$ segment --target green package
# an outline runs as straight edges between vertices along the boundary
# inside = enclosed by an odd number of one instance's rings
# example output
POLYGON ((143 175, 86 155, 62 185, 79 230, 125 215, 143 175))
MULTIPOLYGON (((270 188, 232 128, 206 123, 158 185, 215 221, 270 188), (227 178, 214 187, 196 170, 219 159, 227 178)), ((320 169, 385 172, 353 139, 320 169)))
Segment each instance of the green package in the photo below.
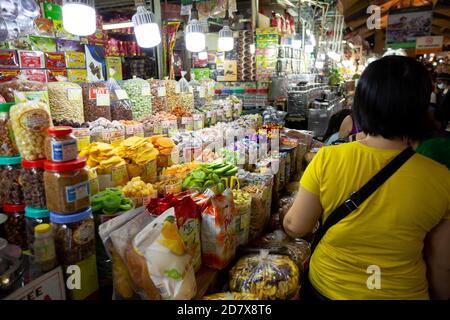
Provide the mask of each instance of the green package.
POLYGON ((30 43, 31 41, 32 50, 38 51, 49 52, 56 52, 56 42, 55 38, 46 37, 30 35, 29 37, 30 43))
POLYGON ((62 20, 62 11, 60 6, 56 4, 47 2, 44 2, 44 12, 45 18, 53 20, 62 20))

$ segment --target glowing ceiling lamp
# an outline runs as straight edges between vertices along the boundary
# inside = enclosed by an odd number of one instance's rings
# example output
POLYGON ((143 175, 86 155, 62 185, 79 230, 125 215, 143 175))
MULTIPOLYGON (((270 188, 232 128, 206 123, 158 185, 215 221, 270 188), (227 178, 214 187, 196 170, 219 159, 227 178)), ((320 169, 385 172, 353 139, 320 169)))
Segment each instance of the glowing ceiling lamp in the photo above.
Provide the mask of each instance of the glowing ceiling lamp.
POLYGON ((206 44, 206 37, 203 32, 203 28, 202 24, 198 20, 198 12, 196 8, 196 3, 194 0, 191 12, 191 19, 185 30, 185 41, 186 49, 191 52, 200 52, 205 50, 206 44))
POLYGON ((161 36, 158 24, 153 13, 145 9, 144 5, 139 5, 137 8, 137 12, 133 15, 132 20, 136 37, 137 42, 140 47, 147 48, 155 47, 161 43, 161 36))
POLYGON ((72 34, 80 36, 87 36, 93 34, 96 30, 96 17, 95 4, 94 0, 63 0, 62 10, 63 26, 66 31, 72 34))
MULTIPOLYGON (((219 31, 218 46, 218 50, 222 52, 231 51, 234 47, 234 43, 233 32, 229 27, 228 13, 229 15, 228 8, 226 10, 226 15, 224 20, 223 21, 224 25, 222 29, 219 31)), ((227 2, 227 6, 228 6, 228 0, 227 2)))

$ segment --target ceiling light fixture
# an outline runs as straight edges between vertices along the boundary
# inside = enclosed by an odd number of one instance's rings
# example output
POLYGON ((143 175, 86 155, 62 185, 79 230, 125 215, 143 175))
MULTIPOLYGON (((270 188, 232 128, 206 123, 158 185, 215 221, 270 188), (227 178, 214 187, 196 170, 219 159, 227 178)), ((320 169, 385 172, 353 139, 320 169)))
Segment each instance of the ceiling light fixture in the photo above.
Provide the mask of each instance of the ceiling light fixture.
POLYGON ((206 37, 203 31, 203 26, 198 20, 198 12, 196 7, 196 3, 197 2, 193 1, 191 12, 191 18, 189 23, 186 27, 185 32, 185 41, 186 49, 191 52, 200 52, 205 50, 206 44, 206 37))
POLYGON ((137 7, 137 12, 133 15, 132 20, 133 24, 137 42, 140 47, 147 48, 151 48, 156 46, 161 43, 161 35, 158 24, 156 23, 156 19, 153 13, 145 8, 142 4, 137 7))
POLYGON ((95 4, 94 0, 63 0, 62 10, 63 26, 66 31, 72 34, 80 36, 85 36, 92 35, 96 30, 96 17, 95 4))

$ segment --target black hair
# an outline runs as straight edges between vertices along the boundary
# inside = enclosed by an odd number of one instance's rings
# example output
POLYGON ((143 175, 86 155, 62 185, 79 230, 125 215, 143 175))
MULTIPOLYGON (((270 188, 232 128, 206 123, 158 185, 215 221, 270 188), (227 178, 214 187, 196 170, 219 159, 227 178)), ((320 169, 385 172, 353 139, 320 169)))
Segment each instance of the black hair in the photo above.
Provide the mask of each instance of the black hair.
POLYGON ((322 140, 324 142, 332 135, 340 130, 340 127, 344 119, 349 115, 351 115, 351 110, 349 109, 343 109, 331 115, 326 132, 325 133, 322 140))
POLYGON ((363 133, 371 135, 380 135, 386 139, 401 138, 408 138, 414 140, 420 140, 426 133, 428 125, 428 109, 432 85, 429 73, 421 63, 411 58, 400 56, 386 56, 369 64, 362 74, 357 86, 354 99, 353 112, 356 122, 363 133))

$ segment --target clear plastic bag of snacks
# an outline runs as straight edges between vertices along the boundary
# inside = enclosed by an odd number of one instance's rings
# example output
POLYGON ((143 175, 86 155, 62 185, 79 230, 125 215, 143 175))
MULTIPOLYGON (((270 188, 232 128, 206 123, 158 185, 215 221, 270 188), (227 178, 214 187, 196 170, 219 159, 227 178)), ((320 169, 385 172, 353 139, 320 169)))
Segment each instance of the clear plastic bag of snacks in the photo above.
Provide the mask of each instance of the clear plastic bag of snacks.
POLYGON ((45 83, 30 81, 25 79, 19 78, 20 79, 15 79, 1 83, 0 84, 0 96, 3 96, 7 102, 16 102, 16 97, 17 93, 27 93, 46 92, 47 88, 45 83))
POLYGON ((194 108, 194 98, 193 89, 189 84, 189 83, 185 78, 186 72, 182 70, 182 76, 180 80, 178 82, 180 89, 180 106, 184 111, 188 112, 192 112, 194 108))
POLYGON ((152 78, 148 80, 148 82, 150 86, 152 97, 152 110, 153 114, 155 114, 159 112, 164 112, 168 111, 167 100, 166 87, 164 81, 152 78))
MULTIPOLYGON (((132 108, 127 92, 121 88, 117 82, 112 76, 112 73, 111 76, 106 83, 110 93, 111 107, 111 116, 112 120, 132 120, 133 118, 132 108)), ((112 69, 109 73, 114 72, 112 69)))
POLYGON ((60 82, 51 82, 47 84, 51 116, 56 121, 61 121, 68 120, 80 123, 84 123, 84 115, 83 102, 82 89, 78 84, 62 81, 60 82))
POLYGON ((167 103, 167 107, 169 112, 178 107, 181 105, 180 90, 180 88, 178 82, 174 80, 170 80, 166 77, 165 81, 166 93, 167 103))
POLYGON ((133 77, 135 78, 124 81, 122 88, 127 92, 129 99, 131 103, 133 114, 133 118, 137 120, 148 116, 152 114, 152 110, 151 91, 149 83, 145 80, 139 78, 133 77))

